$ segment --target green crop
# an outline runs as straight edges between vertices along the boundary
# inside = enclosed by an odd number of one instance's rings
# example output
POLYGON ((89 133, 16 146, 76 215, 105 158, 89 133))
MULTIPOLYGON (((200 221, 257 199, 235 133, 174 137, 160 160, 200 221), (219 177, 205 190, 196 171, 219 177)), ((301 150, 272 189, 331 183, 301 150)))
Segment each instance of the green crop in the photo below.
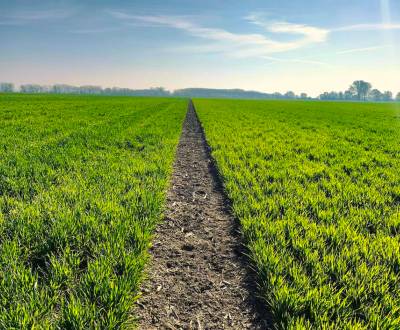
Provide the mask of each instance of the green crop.
POLYGON ((277 328, 286 329, 400 329, 400 110, 395 104, 258 101, 196 100, 195 105, 220 172, 235 215, 240 221, 249 252, 258 272, 262 295, 273 317, 277 328))
POLYGON ((152 231, 161 215, 175 151, 187 105, 185 100, 145 98, 57 96, 2 95, 0 101, 0 329, 56 328, 63 329, 115 329, 134 322, 132 307, 137 297, 152 231))

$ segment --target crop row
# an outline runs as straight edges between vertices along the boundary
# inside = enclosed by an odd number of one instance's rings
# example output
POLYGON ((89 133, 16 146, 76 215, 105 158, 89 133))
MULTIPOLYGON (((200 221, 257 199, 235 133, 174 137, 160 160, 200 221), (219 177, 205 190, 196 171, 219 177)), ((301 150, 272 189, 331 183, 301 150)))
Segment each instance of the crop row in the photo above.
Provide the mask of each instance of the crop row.
POLYGON ((251 257, 258 271, 262 295, 278 329, 395 329, 400 328, 400 116, 400 109, 394 105, 347 103, 260 101, 196 100, 195 104, 232 205, 234 215, 239 219, 251 257))
POLYGON ((0 112, 0 237, 0 329, 35 328, 86 329, 90 328, 116 329, 134 322, 131 311, 137 297, 152 231, 161 214, 175 150, 187 104, 186 100, 133 98, 1 95, 0 112))

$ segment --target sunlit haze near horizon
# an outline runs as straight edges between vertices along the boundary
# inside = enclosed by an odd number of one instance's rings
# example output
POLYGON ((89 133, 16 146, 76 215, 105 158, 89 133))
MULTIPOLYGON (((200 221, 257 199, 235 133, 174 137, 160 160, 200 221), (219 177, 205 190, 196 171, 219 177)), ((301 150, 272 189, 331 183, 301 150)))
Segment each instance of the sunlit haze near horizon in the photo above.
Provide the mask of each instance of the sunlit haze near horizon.
POLYGON ((141 1, 72 1, 0 1, 0 80, 20 84, 29 83, 48 84, 63 83, 75 85, 99 85, 105 87, 147 88, 161 86, 171 90, 188 87, 237 88, 267 92, 305 92, 314 96, 325 91, 345 90, 353 80, 361 79, 371 82, 374 87, 396 93, 400 91, 400 1, 388 0, 332 0, 232 1, 159 1, 153 0, 141 1))

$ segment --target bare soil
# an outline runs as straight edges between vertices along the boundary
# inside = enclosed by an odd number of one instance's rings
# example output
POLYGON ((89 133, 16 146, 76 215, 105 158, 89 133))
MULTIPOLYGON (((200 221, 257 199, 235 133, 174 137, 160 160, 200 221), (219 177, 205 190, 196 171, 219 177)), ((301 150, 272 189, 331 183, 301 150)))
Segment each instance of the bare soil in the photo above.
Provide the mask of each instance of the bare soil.
POLYGON ((266 318, 259 313, 259 303, 256 297, 253 274, 246 264, 240 235, 237 229, 237 221, 229 214, 229 204, 225 197, 207 146, 204 135, 192 102, 190 102, 176 156, 171 186, 167 196, 166 218, 157 228, 151 251, 152 258, 148 271, 148 279, 143 286, 143 294, 138 303, 139 329, 266 329, 268 325, 266 318))

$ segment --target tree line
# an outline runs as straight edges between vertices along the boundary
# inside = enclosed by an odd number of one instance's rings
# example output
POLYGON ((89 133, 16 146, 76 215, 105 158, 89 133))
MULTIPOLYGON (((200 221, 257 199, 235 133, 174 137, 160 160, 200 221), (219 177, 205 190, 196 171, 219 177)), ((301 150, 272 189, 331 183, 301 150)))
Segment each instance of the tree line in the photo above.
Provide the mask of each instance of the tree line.
POLYGON ((132 96, 169 96, 169 92, 161 87, 146 89, 136 90, 125 88, 120 88, 116 87, 110 88, 103 88, 99 86, 90 85, 80 86, 75 86, 64 84, 56 84, 51 86, 34 84, 27 84, 21 85, 18 89, 11 83, 0 83, 0 92, 9 93, 17 92, 33 94, 38 93, 61 94, 72 94, 95 95, 112 95, 125 96, 123 95, 132 96))
POLYGON ((266 93, 254 91, 250 91, 239 89, 220 89, 198 88, 187 88, 174 91, 172 96, 183 97, 212 98, 222 98, 245 99, 311 99, 306 93, 302 93, 298 95, 291 91, 289 91, 283 94, 278 92, 272 93, 266 93))
POLYGON ((115 87, 111 88, 103 88, 99 86, 94 86, 90 85, 84 86, 75 86, 63 84, 58 84, 49 86, 34 84, 27 84, 21 85, 18 89, 11 83, 0 83, 0 92, 7 93, 17 92, 33 94, 38 93, 65 94, 101 95, 138 96, 190 97, 223 98, 267 99, 295 99, 299 98, 306 99, 312 99, 304 93, 297 95, 291 91, 283 94, 279 93, 266 93, 254 91, 248 91, 240 89, 220 89, 198 88, 189 88, 176 90, 172 92, 160 87, 136 90, 132 89, 115 87))
MULTIPOLYGON (((191 88, 181 89, 171 92, 162 87, 146 89, 135 89, 112 87, 114 88, 103 88, 99 86, 90 85, 82 86, 75 86, 64 84, 57 84, 49 86, 34 84, 26 84, 22 85, 17 88, 11 83, 0 83, 0 92, 7 93, 19 92, 32 94, 37 93, 66 94, 100 95, 121 96, 151 96, 174 97, 193 97, 216 98, 268 99, 300 99, 304 100, 316 98, 309 97, 305 92, 297 95, 292 91, 284 93, 266 93, 254 91, 248 91, 240 89, 223 89, 191 88)), ((394 99, 392 92, 388 91, 382 92, 377 89, 372 89, 372 85, 364 81, 360 80, 354 82, 345 92, 325 92, 315 99, 325 100, 382 101, 380 102, 400 101, 400 91, 394 99)))
POLYGON ((325 100, 345 100, 368 101, 383 102, 400 101, 400 91, 394 99, 392 91, 386 91, 382 92, 377 89, 373 89, 371 83, 362 80, 358 80, 353 82, 347 90, 343 92, 336 92, 334 91, 330 92, 326 92, 320 95, 318 99, 325 100))

